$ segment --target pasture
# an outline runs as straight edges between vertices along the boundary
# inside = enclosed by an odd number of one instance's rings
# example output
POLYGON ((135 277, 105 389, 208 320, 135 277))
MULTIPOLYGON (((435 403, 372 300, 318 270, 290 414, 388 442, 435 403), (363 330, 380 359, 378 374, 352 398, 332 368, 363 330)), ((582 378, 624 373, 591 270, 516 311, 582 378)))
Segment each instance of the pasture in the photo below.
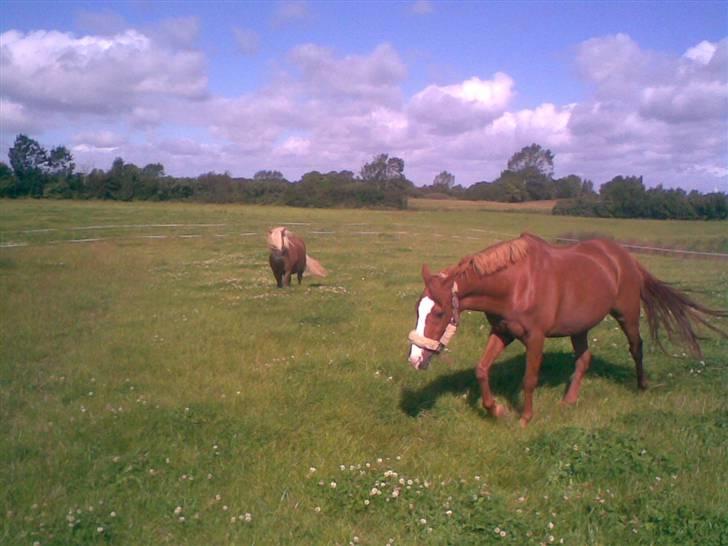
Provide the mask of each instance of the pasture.
MULTIPOLYGON (((497 422, 483 412, 473 369, 485 344, 487 329, 483 315, 465 313, 449 353, 433 361, 428 372, 415 372, 406 361, 407 334, 414 324, 423 260, 435 270, 452 264, 462 256, 527 230, 547 238, 595 232, 642 243, 728 252, 726 223, 632 221, 553 217, 543 213, 467 210, 367 211, 177 204, 27 201, 0 203, 0 544, 128 544, 366 544, 726 544, 728 538, 728 340, 711 337, 703 343, 704 359, 695 360, 669 344, 666 356, 645 337, 645 365, 651 389, 639 394, 626 342, 613 319, 604 320, 589 336, 594 359, 575 408, 558 405, 573 367, 569 340, 548 340, 533 420, 527 430, 518 427, 524 350, 513 343, 492 367, 492 389, 510 415, 497 422), (266 230, 283 224, 304 237, 309 250, 331 273, 324 279, 305 276, 301 286, 278 290, 267 263, 266 230)), ((654 274, 712 307, 728 308, 728 261, 640 254, 639 260, 654 274)))

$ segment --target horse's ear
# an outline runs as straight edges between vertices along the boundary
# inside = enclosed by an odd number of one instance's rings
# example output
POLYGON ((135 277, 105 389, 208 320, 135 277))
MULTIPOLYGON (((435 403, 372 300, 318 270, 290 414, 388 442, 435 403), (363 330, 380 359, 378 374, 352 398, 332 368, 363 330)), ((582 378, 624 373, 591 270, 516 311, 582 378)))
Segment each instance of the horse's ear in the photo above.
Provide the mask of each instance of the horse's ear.
POLYGON ((432 276, 428 265, 423 263, 421 272, 423 280, 426 284, 428 284, 432 276))

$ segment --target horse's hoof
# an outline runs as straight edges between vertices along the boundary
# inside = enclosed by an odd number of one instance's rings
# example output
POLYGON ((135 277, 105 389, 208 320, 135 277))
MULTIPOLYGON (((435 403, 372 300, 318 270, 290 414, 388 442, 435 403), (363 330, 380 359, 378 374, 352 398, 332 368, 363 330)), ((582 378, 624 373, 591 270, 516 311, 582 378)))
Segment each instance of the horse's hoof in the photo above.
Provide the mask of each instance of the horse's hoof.
POLYGON ((570 398, 564 397, 561 401, 561 405, 567 407, 575 405, 577 401, 577 398, 570 398))
POLYGON ((507 415, 507 411, 505 407, 503 405, 499 404, 495 404, 493 407, 488 409, 489 413, 495 418, 499 418, 504 416, 507 415))
POLYGON ((525 417, 522 417, 519 422, 521 427, 521 428, 525 428, 528 426, 530 419, 526 419, 525 417))

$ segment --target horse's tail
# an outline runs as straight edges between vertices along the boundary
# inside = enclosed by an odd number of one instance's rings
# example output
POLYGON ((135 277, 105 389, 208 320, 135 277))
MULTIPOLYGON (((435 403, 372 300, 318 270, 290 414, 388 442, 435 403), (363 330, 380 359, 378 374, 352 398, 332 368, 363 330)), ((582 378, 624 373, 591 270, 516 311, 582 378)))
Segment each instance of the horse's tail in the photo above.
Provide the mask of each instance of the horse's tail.
POLYGON ((679 341, 685 344, 694 356, 702 357, 702 352, 699 344, 700 336, 695 332, 694 325, 702 325, 724 337, 728 338, 728 334, 709 322, 709 317, 717 317, 724 318, 728 317, 728 312, 709 308, 693 300, 688 296, 655 277, 644 268, 641 264, 637 263, 642 277, 642 283, 640 295, 646 314, 651 337, 662 350, 666 352, 658 337, 660 327, 664 328, 671 342, 679 341))
POLYGON ((328 274, 327 270, 314 258, 307 254, 306 257, 306 267, 308 272, 315 276, 326 277, 328 274))
POLYGON ((269 229, 267 237, 267 242, 270 250, 279 252, 288 246, 287 241, 287 231, 285 227, 276 227, 269 229))

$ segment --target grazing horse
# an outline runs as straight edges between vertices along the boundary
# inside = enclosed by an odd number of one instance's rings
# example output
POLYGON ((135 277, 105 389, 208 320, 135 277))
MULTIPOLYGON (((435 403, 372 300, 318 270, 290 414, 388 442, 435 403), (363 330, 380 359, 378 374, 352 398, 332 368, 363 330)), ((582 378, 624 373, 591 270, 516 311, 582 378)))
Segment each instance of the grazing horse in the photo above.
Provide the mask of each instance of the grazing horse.
POLYGON ((290 286, 292 274, 296 273, 299 285, 305 270, 316 276, 326 277, 327 273, 326 269, 314 258, 306 254, 306 247, 303 240, 285 227, 276 227, 269 230, 267 240, 270 252, 269 262, 279 288, 290 286))
POLYGON ((426 264, 421 268, 425 289, 418 303, 416 328, 408 336, 412 344, 408 360, 417 369, 425 369, 433 355, 446 346, 456 331, 460 313, 465 310, 483 311, 491 327, 487 345, 476 370, 476 376, 481 387, 483 407, 494 417, 503 416, 505 409, 495 402, 489 384, 489 372, 494 360, 516 338, 526 346, 526 369, 523 383, 524 397, 521 425, 526 426, 533 416, 533 393, 537 385, 545 338, 570 336, 576 358, 575 370, 562 402, 568 404, 576 403, 583 377, 593 359, 588 347, 588 332, 609 313, 616 319, 627 338, 631 355, 635 363, 639 390, 647 387, 643 367, 642 339, 639 332, 640 302, 644 305, 651 336, 659 345, 658 330, 663 326, 671 340, 675 338, 685 343, 696 356, 701 354, 694 325, 701 324, 725 337, 727 334, 708 322, 708 317, 727 317, 728 313, 707 308, 653 276, 618 243, 604 239, 591 240, 564 247, 554 246, 531 234, 522 234, 519 238, 493 245, 478 253, 462 258, 458 264, 433 275, 426 264))

